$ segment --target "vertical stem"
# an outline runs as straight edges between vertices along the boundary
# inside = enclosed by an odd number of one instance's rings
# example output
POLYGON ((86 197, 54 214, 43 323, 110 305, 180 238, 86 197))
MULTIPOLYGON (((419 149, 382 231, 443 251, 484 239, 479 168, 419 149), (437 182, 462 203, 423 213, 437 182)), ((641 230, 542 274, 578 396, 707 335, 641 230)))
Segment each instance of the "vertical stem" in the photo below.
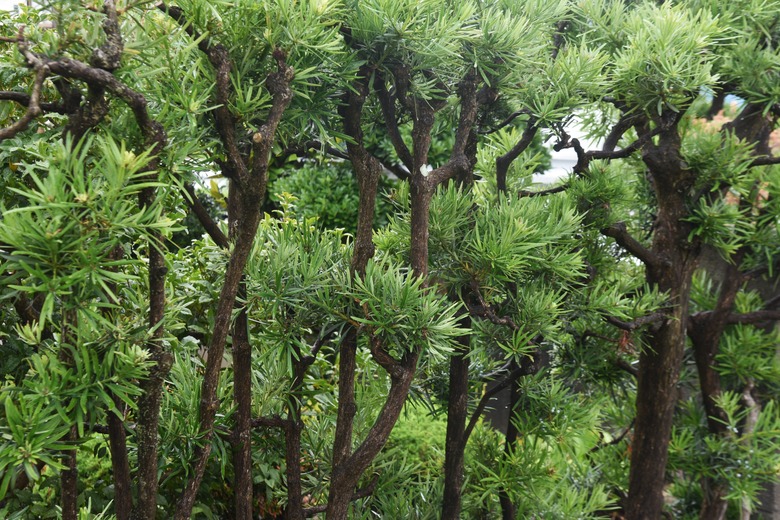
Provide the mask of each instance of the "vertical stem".
MULTIPOLYGON (((238 314, 233 326, 232 335, 234 382, 234 398, 236 406, 233 443, 235 516, 236 520, 252 520, 253 488, 251 447, 251 409, 252 397, 251 388, 252 366, 252 355, 248 332, 248 317, 245 307, 238 314)), ((246 291, 243 281, 239 291, 244 296, 246 291)))
MULTIPOLYGON (((509 418, 505 438, 504 458, 507 460, 514 450, 518 435, 518 430, 515 421, 513 420, 520 398, 519 381, 513 381, 510 387, 509 410, 509 418)), ((503 520, 515 520, 515 507, 507 493, 506 488, 502 487, 499 492, 499 499, 501 506, 503 520)), ((518 366, 513 362, 509 370, 515 370, 518 366)))
POLYGON ((428 272, 428 252, 430 209, 432 194, 425 178, 418 174, 412 176, 410 189, 411 195, 411 250, 410 255, 411 265, 415 275, 422 278, 427 278, 428 272))
POLYGON ((294 373, 291 392, 288 407, 288 416, 285 431, 286 447, 285 451, 288 501, 284 520, 304 520, 305 516, 303 509, 301 477, 301 433, 303 425, 301 418, 301 409, 302 387, 306 371, 309 365, 301 358, 300 349, 297 353, 298 359, 294 361, 294 373))
POLYGON ((352 446, 352 430, 354 416, 356 412, 355 393, 355 383, 357 336, 357 331, 353 328, 349 328, 342 341, 339 350, 339 376, 338 385, 339 395, 336 427, 333 450, 333 468, 340 467, 351 454, 352 446))
MULTIPOLYGON (((138 450, 138 503, 131 517, 138 520, 155 518, 157 510, 158 478, 158 432, 163 382, 169 371, 172 363, 172 357, 160 343, 163 335, 163 328, 161 324, 163 318, 165 302, 165 278, 167 271, 163 255, 159 248, 163 246, 161 237, 155 236, 156 244, 150 241, 149 250, 149 286, 150 294, 149 327, 153 332, 146 349, 151 353, 150 359, 156 364, 150 369, 149 377, 141 381, 139 385, 144 393, 139 397, 136 435, 138 450)), ((155 192, 142 194, 142 203, 151 203, 155 192)))
POLYGON ((61 471, 61 496, 62 520, 76 520, 78 517, 78 481, 76 440, 78 440, 76 427, 74 424, 71 428, 67 437, 68 442, 73 445, 73 449, 64 452, 64 463, 67 469, 61 471))
MULTIPOLYGON (((445 446, 444 487, 442 514, 442 520, 456 520, 460 518, 464 465, 464 455, 466 446, 465 429, 468 412, 469 362, 467 355, 469 351, 470 334, 458 337, 458 345, 450 358, 447 426, 445 446)), ((468 330, 471 325, 471 317, 467 314, 460 319, 460 326, 468 330)))
MULTIPOLYGON (((114 413, 109 411, 107 415, 111 458, 115 493, 114 506, 117 520, 129 520, 132 507, 132 493, 125 427, 123 418, 114 413)), ((122 401, 114 396, 114 402, 119 410, 123 405, 122 401)))

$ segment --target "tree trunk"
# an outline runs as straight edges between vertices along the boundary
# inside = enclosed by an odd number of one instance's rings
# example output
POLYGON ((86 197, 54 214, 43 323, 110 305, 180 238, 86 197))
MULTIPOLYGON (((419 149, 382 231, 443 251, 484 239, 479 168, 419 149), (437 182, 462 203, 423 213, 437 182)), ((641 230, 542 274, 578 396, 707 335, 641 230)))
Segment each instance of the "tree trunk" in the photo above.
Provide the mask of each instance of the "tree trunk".
MULTIPOLYGON (((506 460, 509 457, 515 448, 516 441, 519 433, 514 420, 514 415, 518 406, 520 396, 519 383, 515 381, 510 385, 509 409, 509 416, 505 438, 504 456, 506 460)), ((499 500, 501 505, 502 515, 502 520, 515 520, 516 513, 516 509, 504 486, 499 490, 499 500)), ((514 371, 517 367, 516 363, 512 363, 510 370, 514 371)))
POLYGON ((301 479, 301 433, 303 426, 301 415, 301 409, 302 387, 306 371, 309 365, 303 359, 299 349, 296 353, 298 359, 294 361, 294 373, 288 405, 288 415, 285 430, 285 452, 287 487, 287 505, 285 513, 285 520, 304 520, 305 517, 303 507, 301 479))
POLYGON ((648 346, 640 356, 640 368, 638 377, 637 406, 629 480, 627 518, 639 520, 657 520, 661 518, 664 503, 663 496, 669 441, 671 433, 674 410, 678 397, 676 386, 680 370, 685 339, 684 322, 687 314, 687 304, 679 303, 686 308, 685 315, 677 311, 661 325, 660 329, 648 337, 648 346))
MULTIPOLYGON (((114 509, 118 520, 129 520, 132 507, 132 493, 125 427, 123 418, 110 411, 107 415, 109 439, 114 487, 114 509)), ((115 397, 114 402, 119 409, 123 404, 121 400, 115 397)))
MULTIPOLYGON (((235 520, 251 520, 253 516, 253 489, 252 466, 251 406, 252 400, 251 386, 252 368, 252 355, 248 332, 248 318, 246 309, 242 309, 236 318, 231 335, 233 352, 234 390, 234 399, 236 406, 233 443, 235 520)), ((245 287, 243 282, 239 292, 245 295, 245 287)))
MULTIPOLYGON (((165 278, 167 271, 163 255, 160 249, 162 242, 156 236, 158 244, 149 244, 149 277, 150 295, 149 326, 154 332, 146 348, 151 354, 151 359, 155 364, 150 370, 149 377, 141 381, 139 385, 143 393, 139 398, 136 433, 138 469, 137 477, 138 485, 138 502, 132 514, 132 519, 141 520, 156 518, 158 486, 158 435, 159 419, 162 396, 162 386, 172 364, 172 355, 165 351, 159 342, 164 332, 160 324, 163 318, 165 302, 165 278)), ((154 196, 153 192, 144 196, 142 203, 150 204, 154 196)))
MULTIPOLYGON (((689 216, 687 194, 695 183, 695 173, 687 170, 680 155, 680 139, 675 126, 659 134, 659 143, 645 150, 643 159, 651 174, 658 207, 652 246, 652 259, 646 267, 648 285, 668 293, 670 311, 659 325, 651 326, 645 337, 646 346, 641 353, 637 383, 636 414, 629 480, 629 490, 626 514, 632 520, 656 520, 661 518, 664 502, 665 473, 674 412, 678 397, 677 386, 687 334, 689 305, 692 276, 698 262, 699 248, 688 240, 689 228, 684 219, 689 216)), ((664 117, 678 117, 673 114, 664 117)))
POLYGON ((355 451, 338 465, 334 464, 329 492, 326 514, 326 520, 342 520, 346 519, 354 491, 363 473, 385 444, 393 428, 399 417, 415 372, 419 353, 415 351, 408 353, 397 366, 391 375, 391 387, 384 405, 365 439, 355 451))
POLYGON ((76 443, 78 439, 77 435, 76 426, 72 426, 67 437, 68 441, 73 445, 73 449, 64 452, 64 463, 66 467, 61 473, 61 498, 62 520, 76 520, 78 517, 78 482, 77 459, 77 452, 76 443))
MULTIPOLYGON (((741 254, 734 259, 734 264, 718 259, 724 264, 718 301, 714 310, 691 318, 689 334, 693 348, 703 403, 707 416, 708 431, 714 435, 728 435, 725 412, 717 404, 717 400, 722 394, 721 380, 716 368, 715 358, 719 351, 721 338, 726 326, 726 320, 733 307, 735 299, 741 285, 741 278, 738 266, 741 261, 741 254)), ((711 478, 703 478, 702 483, 703 501, 699 520, 724 520, 729 503, 724 499, 728 489, 711 478)), ((719 254, 712 250, 710 254, 719 254)))
POLYGON ((231 321, 236 296, 252 246, 260 218, 259 211, 260 198, 250 206, 245 204, 240 228, 236 235, 235 246, 228 263, 224 281, 215 315, 215 322, 208 350, 208 356, 202 385, 199 414, 200 418, 199 429, 202 443, 196 451, 191 478, 187 484, 177 504, 175 519, 180 520, 188 520, 203 477, 210 452, 215 418, 219 403, 216 397, 225 344, 231 321))
MULTIPOLYGON (((450 358, 447 427, 445 447, 444 482, 444 488, 441 520, 456 520, 460 518, 464 465, 464 456, 466 444, 465 429, 468 413, 469 361, 467 357, 469 350, 470 334, 458 338, 458 346, 450 358)), ((460 327, 470 328, 471 322, 470 316, 466 315, 461 319, 460 327)))

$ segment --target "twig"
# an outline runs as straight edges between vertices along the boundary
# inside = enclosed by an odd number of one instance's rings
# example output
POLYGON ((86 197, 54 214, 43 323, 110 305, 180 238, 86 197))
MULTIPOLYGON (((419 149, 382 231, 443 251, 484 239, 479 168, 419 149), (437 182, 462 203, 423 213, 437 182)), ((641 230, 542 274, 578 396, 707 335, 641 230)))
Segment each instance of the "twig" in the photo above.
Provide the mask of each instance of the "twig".
POLYGON ((624 439, 634 426, 635 420, 634 418, 629 425, 618 437, 614 438, 608 443, 602 443, 595 446, 588 452, 593 453, 602 449, 606 447, 615 445, 619 443, 624 439))
POLYGON ((564 192, 569 186, 568 182, 555 187, 539 191, 520 190, 518 193, 518 197, 530 197, 545 196, 558 193, 564 192))
POLYGON ((625 331, 633 331, 642 326, 660 321, 666 318, 666 313, 658 312, 637 318, 635 320, 628 322, 621 320, 612 316, 605 316, 604 319, 609 323, 625 331))
POLYGON ((530 110, 526 109, 522 109, 513 113, 496 126, 490 129, 486 130, 482 130, 478 131, 478 134, 483 135, 488 135, 496 132, 509 125, 513 120, 522 115, 529 115, 531 114, 530 110))

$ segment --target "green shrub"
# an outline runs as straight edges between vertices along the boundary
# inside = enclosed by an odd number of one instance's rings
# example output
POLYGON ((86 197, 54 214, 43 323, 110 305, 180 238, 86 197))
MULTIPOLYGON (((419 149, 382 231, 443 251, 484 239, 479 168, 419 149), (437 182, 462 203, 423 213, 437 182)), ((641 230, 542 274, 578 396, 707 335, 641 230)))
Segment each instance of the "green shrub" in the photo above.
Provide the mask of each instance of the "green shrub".
MULTIPOLYGON (((301 167, 292 171, 287 175, 281 176, 272 182, 269 191, 270 199, 279 202, 283 193, 293 194, 297 200, 294 207, 287 209, 288 216, 305 219, 316 217, 320 226, 327 229, 342 228, 353 234, 356 226, 359 197, 357 182, 348 165, 333 163, 306 163, 301 167)), ((394 209, 382 194, 393 188, 395 181, 383 176, 380 181, 375 218, 376 227, 384 226, 388 220, 388 214, 394 209)))

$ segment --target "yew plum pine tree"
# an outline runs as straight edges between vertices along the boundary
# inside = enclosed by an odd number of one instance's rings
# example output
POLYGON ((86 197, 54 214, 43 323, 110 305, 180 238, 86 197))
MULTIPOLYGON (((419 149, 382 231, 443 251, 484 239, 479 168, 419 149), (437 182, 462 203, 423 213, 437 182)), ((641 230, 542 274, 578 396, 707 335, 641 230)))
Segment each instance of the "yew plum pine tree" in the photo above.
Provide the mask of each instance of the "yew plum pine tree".
POLYGON ((27 490, 53 489, 66 520, 89 512, 96 489, 78 471, 88 446, 106 436, 113 484, 110 510, 118 519, 201 515, 301 519, 324 513, 328 520, 392 515, 417 503, 412 483, 396 484, 383 451, 411 393, 431 391, 446 404, 447 426, 441 486, 421 516, 601 518, 620 507, 630 519, 661 519, 667 496, 673 514, 723 519, 731 506, 748 518, 760 486, 776 477, 778 297, 765 287, 777 282, 780 179, 771 140, 780 112, 777 1, 769 0, 614 1, 270 0, 150 2, 62 0, 2 17, 0 84, 0 344, 4 379, 0 395, 0 513, 54 505, 43 495, 30 499, 27 490), (268 176, 278 166, 313 172, 321 164, 353 171, 359 192, 355 235, 323 230, 285 210, 296 201, 284 194, 280 213, 264 214, 268 176), (547 190, 533 186, 534 143, 543 138, 575 151, 578 159, 570 178, 547 190), (479 423, 490 398, 502 388, 510 392, 510 421, 499 435, 479 423), (381 177, 391 172, 405 182, 390 196, 397 210, 384 230, 374 224, 381 177), (170 238, 187 212, 196 216, 209 236, 178 249, 170 238), (223 179, 210 188, 227 210, 226 222, 215 221, 198 199, 198 185, 207 177, 223 179), (600 150, 587 150, 569 134, 575 117, 604 142, 600 150), (698 396, 681 405, 681 387, 698 396), (630 466, 620 458, 630 444, 630 466), (469 456, 469 439, 481 450, 469 456))

